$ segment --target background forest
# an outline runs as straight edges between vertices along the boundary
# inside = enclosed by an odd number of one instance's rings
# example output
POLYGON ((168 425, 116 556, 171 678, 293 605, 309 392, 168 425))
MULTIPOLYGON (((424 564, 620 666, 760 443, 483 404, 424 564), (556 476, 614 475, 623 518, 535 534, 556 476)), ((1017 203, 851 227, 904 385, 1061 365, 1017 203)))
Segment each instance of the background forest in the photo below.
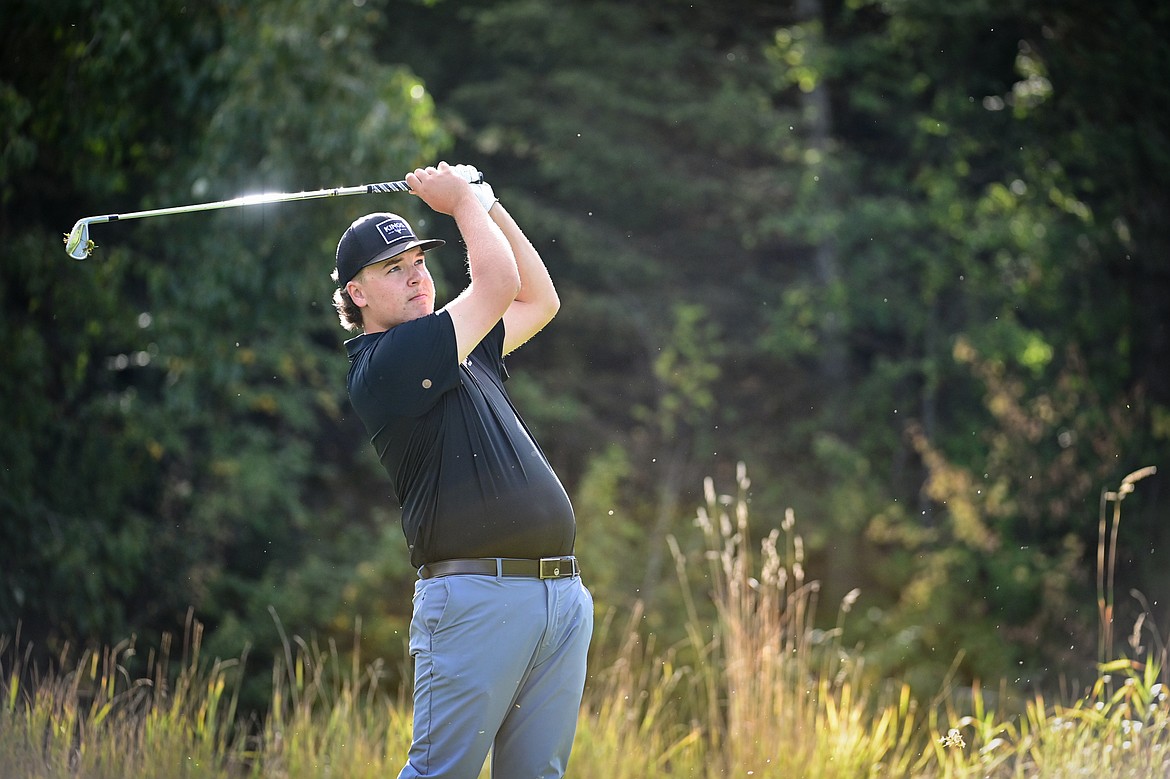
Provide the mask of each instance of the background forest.
MULTIPOLYGON (((66 257, 60 239, 78 217, 234 197, 390 180, 438 159, 477 164, 546 258, 564 302, 557 321, 510 360, 512 394, 575 500, 579 554, 600 608, 624 614, 641 603, 645 629, 672 643, 685 617, 670 539, 685 557, 703 554, 694 518, 706 476, 729 489, 746 463, 754 536, 763 537, 793 509, 826 620, 856 587, 845 639, 884 675, 936 686, 946 673, 1048 687, 1097 658, 1096 564, 1100 494, 1141 466, 1170 466, 1170 5, 1138 0, 858 0, 587 2, 556 0, 208 0, 2 0, 0 29, 0 631, 44 652, 181 630, 189 609, 206 625, 205 654, 236 657, 246 645, 261 686, 283 630, 352 645, 359 620, 363 654, 401 663, 413 580, 388 486, 345 395, 344 334, 329 304, 335 241, 355 216, 395 209, 451 243, 437 255, 441 297, 456 293, 465 277, 453 227, 401 194, 279 205, 95 226, 96 253, 84 263, 66 257)), ((1130 497, 1116 547, 1120 631, 1144 610, 1150 632, 1167 629, 1169 500, 1163 471, 1130 497)))

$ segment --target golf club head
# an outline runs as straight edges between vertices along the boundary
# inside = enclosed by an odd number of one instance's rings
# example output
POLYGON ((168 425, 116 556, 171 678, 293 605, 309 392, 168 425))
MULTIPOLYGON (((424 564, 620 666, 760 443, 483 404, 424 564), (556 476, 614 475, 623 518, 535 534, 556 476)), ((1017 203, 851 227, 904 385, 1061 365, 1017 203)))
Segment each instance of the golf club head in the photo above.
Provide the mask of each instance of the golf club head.
POLYGON ((71 231, 64 239, 65 247, 68 254, 75 259, 82 260, 86 259, 92 251, 93 245, 89 237, 89 220, 81 219, 76 223, 71 231))

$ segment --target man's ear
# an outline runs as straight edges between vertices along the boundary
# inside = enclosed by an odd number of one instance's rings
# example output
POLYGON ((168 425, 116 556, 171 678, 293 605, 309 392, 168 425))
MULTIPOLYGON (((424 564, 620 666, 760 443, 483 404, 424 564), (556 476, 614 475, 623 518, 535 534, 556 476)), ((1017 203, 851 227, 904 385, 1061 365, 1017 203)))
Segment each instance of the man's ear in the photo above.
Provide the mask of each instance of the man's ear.
POLYGON ((357 306, 364 307, 369 304, 365 297, 364 292, 359 284, 352 280, 346 284, 346 291, 357 306))

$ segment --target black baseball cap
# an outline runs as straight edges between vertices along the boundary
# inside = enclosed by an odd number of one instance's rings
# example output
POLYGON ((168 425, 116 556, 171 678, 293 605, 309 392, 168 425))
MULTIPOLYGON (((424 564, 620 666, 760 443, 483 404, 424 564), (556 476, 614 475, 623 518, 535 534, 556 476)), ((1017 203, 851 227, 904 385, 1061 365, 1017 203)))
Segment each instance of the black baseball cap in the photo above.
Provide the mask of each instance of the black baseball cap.
POLYGON ((342 288, 366 266, 390 258, 415 247, 421 247, 424 251, 441 246, 446 242, 439 239, 419 239, 405 219, 393 213, 380 212, 366 215, 354 221, 340 239, 336 254, 336 266, 338 286, 342 288))

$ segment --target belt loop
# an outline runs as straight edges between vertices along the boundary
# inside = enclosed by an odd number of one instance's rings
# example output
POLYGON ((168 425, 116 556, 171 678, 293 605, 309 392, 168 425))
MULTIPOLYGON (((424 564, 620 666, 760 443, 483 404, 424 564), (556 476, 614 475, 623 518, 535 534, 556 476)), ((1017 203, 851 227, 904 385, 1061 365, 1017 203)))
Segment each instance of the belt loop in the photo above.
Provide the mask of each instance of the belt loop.
POLYGON ((497 578, 503 578, 503 562, 502 558, 495 558, 496 568, 496 574, 497 578))

